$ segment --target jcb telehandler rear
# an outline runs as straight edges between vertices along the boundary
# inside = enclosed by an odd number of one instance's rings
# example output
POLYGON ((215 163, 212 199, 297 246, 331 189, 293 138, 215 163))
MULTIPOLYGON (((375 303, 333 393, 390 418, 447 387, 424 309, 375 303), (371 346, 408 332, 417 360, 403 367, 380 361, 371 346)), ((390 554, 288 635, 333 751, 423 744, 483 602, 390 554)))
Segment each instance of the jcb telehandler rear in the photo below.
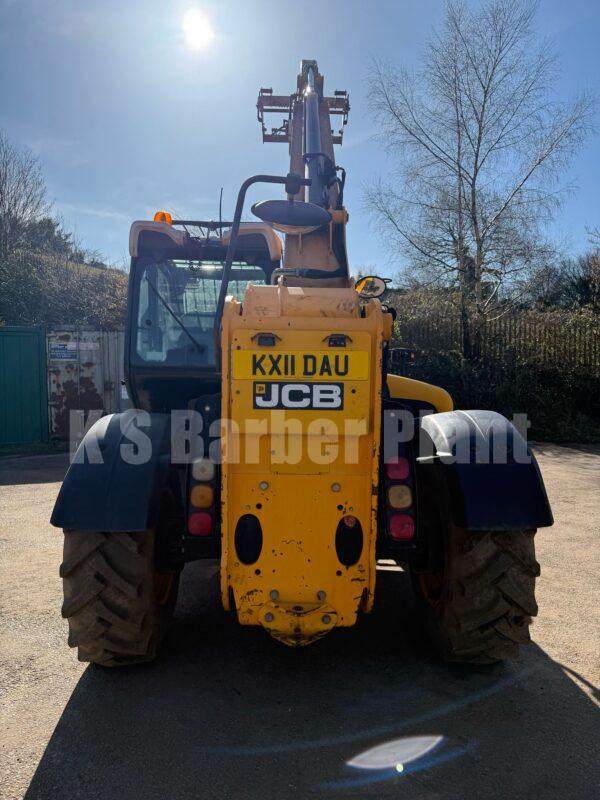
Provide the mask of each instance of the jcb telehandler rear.
POLYGON ((153 658, 175 603, 180 571, 192 559, 220 559, 221 600, 243 625, 261 626, 288 646, 307 644, 371 611, 376 591, 377 559, 391 559, 410 571, 419 611, 431 637, 447 660, 486 664, 514 654, 529 638, 529 623, 536 613, 534 532, 553 523, 539 470, 523 439, 506 419, 489 411, 456 411, 445 390, 389 372, 393 312, 379 301, 385 282, 370 276, 356 285, 350 275, 345 246, 344 170, 335 164, 333 144, 340 144, 350 107, 346 91, 327 98, 315 61, 303 61, 294 94, 278 96, 261 88, 257 106, 264 141, 288 143, 291 166, 287 176, 254 176, 243 183, 232 222, 174 221, 163 211, 152 221, 134 222, 130 238, 131 264, 125 361, 127 388, 136 410, 104 417, 86 433, 63 484, 51 521, 65 533, 63 615, 69 621, 69 644, 78 648, 79 658, 109 667, 153 658), (257 181, 283 185, 288 199, 260 202, 252 208, 260 223, 241 223, 246 190, 257 181), (272 112, 284 115, 282 125, 268 129, 264 117, 272 112), (331 116, 341 119, 341 129, 332 132, 331 116))

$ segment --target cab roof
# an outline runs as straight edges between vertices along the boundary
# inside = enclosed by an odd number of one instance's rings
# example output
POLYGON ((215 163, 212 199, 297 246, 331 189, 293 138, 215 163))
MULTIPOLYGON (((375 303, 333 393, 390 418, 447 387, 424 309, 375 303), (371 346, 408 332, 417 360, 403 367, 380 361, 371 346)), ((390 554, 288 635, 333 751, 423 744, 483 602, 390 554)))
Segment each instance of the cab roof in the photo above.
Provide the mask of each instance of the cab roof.
MULTIPOLYGON (((186 228, 177 227, 177 223, 170 223, 141 220, 133 222, 130 230, 129 249, 132 258, 140 257, 175 258, 224 261, 230 238, 230 229, 223 230, 222 236, 214 235, 205 236, 192 234, 188 227, 192 223, 186 223, 186 228)), ((265 264, 278 265, 282 257, 282 241, 268 224, 260 222, 240 223, 239 237, 234 260, 253 264, 265 264)))

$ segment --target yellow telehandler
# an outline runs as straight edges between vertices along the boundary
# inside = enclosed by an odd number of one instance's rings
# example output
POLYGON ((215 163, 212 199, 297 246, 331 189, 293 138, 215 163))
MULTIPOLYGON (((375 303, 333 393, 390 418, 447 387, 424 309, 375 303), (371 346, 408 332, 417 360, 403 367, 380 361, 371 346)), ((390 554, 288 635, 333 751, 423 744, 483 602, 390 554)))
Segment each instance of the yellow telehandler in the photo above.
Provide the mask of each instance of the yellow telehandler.
POLYGON ((538 612, 533 589, 539 570, 534 554, 534 530, 553 523, 539 469, 524 440, 508 420, 491 411, 457 411, 444 389, 389 372, 394 312, 382 302, 386 281, 371 275, 356 283, 350 275, 346 251, 345 171, 335 163, 334 144, 341 144, 350 105, 346 91, 327 96, 316 61, 304 60, 293 94, 278 95, 261 88, 257 108, 264 141, 288 143, 291 168, 286 176, 256 175, 242 183, 232 221, 173 220, 166 211, 132 225, 125 365, 127 390, 135 409, 104 417, 87 431, 66 476, 51 519, 64 533, 64 614, 69 624, 69 643, 83 660, 111 667, 154 658, 175 604, 180 573, 185 563, 197 559, 219 559, 222 605, 244 625, 260 626, 285 645, 304 646, 371 611, 377 588, 377 560, 392 560, 409 571, 423 625, 446 660, 487 664, 513 655, 529 638, 530 618, 538 612), (284 186, 285 198, 254 204, 255 222, 241 222, 247 189, 258 182, 284 186), (266 126, 268 114, 279 114, 279 126, 266 126))

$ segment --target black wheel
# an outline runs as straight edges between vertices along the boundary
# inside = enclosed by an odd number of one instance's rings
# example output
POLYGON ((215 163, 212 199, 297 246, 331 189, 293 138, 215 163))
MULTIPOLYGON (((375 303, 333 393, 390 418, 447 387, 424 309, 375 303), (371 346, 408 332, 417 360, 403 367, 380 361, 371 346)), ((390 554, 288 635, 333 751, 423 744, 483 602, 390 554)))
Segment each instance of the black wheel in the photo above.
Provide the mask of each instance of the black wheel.
POLYGON ((155 531, 124 533, 108 533, 72 530, 65 530, 63 563, 60 568, 64 591, 62 614, 69 622, 69 646, 78 648, 79 661, 91 662, 104 666, 119 666, 151 660, 155 657, 176 603, 179 579, 179 572, 157 570, 155 566, 155 531))
POLYGON ((477 664, 488 664, 517 656, 520 645, 530 642, 529 626, 538 609, 535 597, 535 580, 540 572, 534 549, 534 531, 470 532, 447 523, 443 536, 443 555, 439 569, 430 571, 411 570, 412 582, 418 608, 422 614, 431 639, 447 661, 477 664))

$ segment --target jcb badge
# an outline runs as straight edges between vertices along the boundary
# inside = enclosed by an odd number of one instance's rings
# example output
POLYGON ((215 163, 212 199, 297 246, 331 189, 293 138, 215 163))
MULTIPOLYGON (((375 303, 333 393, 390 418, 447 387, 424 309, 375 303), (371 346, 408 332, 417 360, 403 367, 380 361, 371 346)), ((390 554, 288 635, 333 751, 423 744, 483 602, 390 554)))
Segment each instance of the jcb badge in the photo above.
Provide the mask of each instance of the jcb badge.
POLYGON ((302 409, 325 410, 343 410, 343 383, 294 383, 272 382, 254 382, 253 387, 253 408, 258 409, 302 409))

